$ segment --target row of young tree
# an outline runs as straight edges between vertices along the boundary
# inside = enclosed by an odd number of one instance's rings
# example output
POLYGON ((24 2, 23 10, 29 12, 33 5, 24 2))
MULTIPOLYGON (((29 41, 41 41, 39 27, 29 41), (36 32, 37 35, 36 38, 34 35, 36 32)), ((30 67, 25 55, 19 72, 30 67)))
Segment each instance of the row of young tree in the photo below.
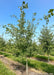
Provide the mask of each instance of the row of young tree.
MULTIPOLYGON (((11 38, 8 42, 4 41, 4 40, 1 36, 0 39, 0 50, 3 51, 9 52, 17 56, 21 55, 26 56, 30 56, 30 57, 34 55, 39 54, 47 53, 49 56, 52 49, 53 51, 54 47, 54 35, 51 29, 48 27, 49 19, 51 16, 54 16, 54 11, 53 13, 54 9, 50 9, 48 12, 48 14, 46 17, 45 15, 43 19, 46 21, 46 25, 44 25, 41 31, 41 33, 38 39, 39 39, 40 44, 38 46, 36 42, 32 40, 35 36, 36 38, 36 32, 37 26, 35 26, 39 24, 39 23, 38 21, 35 25, 34 21, 37 19, 35 19, 36 13, 33 13, 32 21, 28 20, 26 22, 25 15, 25 9, 29 8, 28 7, 28 3, 25 3, 24 0, 21 7, 19 7, 20 9, 20 13, 21 11, 20 15, 20 19, 17 18, 17 16, 13 15, 17 20, 17 24, 16 25, 10 24, 4 25, 3 28, 6 29, 6 33, 9 34, 10 34, 11 38)), ((39 19, 40 22, 42 19, 39 19)))

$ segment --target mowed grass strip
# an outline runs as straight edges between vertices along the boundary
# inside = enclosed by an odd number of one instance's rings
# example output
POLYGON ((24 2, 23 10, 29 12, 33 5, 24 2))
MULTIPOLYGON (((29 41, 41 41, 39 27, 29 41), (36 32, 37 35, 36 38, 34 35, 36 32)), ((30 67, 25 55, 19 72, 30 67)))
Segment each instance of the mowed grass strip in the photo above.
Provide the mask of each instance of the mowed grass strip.
POLYGON ((6 68, 6 67, 0 60, 0 75, 15 75, 15 73, 13 73, 10 69, 6 68))
MULTIPOLYGON (((40 55, 36 55, 33 57, 38 58, 48 60, 48 56, 40 55)), ((11 53, 7 53, 0 51, 0 54, 5 56, 8 57, 13 55, 11 53)), ((53 56, 49 56, 49 60, 52 61, 54 61, 54 57, 53 56)))
MULTIPOLYGON (((33 57, 38 58, 48 60, 48 56, 40 55, 36 55, 33 57)), ((49 60, 52 61, 54 61, 54 57, 53 56, 49 56, 49 60)))

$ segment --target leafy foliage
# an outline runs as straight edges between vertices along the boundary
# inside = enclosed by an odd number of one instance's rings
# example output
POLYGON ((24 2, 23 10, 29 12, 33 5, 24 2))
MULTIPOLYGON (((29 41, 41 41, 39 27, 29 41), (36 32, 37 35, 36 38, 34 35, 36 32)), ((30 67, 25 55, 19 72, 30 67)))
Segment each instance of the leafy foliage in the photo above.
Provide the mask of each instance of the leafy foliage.
MULTIPOLYGON (((32 18, 32 22, 29 21, 29 20, 26 21, 26 19, 25 19, 25 12, 24 9, 27 9, 28 8, 28 3, 26 3, 23 1, 22 6, 18 8, 20 8, 20 19, 17 18, 17 16, 14 16, 17 19, 17 24, 16 25, 13 25, 13 24, 7 24, 7 25, 3 26, 4 28, 6 28, 6 33, 11 35, 12 38, 11 40, 11 42, 13 42, 13 43, 15 46, 13 46, 16 53, 20 52, 16 50, 20 50, 21 53, 23 53, 23 56, 25 52, 28 50, 28 48, 31 46, 32 43, 32 39, 35 33, 36 25, 34 24, 34 21, 35 21, 35 16, 36 16, 36 13, 34 13, 32 18)), ((11 44, 10 44, 11 45, 11 44)), ((10 46, 11 47, 11 46, 10 46)))
POLYGON ((44 52, 48 52, 46 53, 49 54, 51 49, 52 49, 53 39, 53 35, 50 30, 51 29, 46 28, 48 27, 43 26, 40 37, 39 36, 39 40, 42 45, 44 52))
POLYGON ((5 45, 5 41, 1 36, 0 38, 0 50, 4 51, 5 49, 6 43, 5 45))

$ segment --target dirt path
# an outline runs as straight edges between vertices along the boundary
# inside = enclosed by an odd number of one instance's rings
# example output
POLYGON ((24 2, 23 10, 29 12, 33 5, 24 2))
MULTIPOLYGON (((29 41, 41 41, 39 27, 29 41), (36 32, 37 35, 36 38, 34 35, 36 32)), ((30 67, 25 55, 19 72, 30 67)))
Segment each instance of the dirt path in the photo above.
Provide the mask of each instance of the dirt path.
MULTIPOLYGON (((5 66, 14 72, 15 72, 16 75, 26 75, 26 70, 25 66, 17 62, 13 61, 13 60, 3 56, 4 55, 0 55, 0 59, 5 65, 5 66)), ((43 72, 41 72, 32 68, 28 68, 30 69, 27 71, 29 71, 29 75, 41 75, 45 73, 43 72)))
POLYGON ((54 61, 49 61, 48 64, 54 65, 54 61))

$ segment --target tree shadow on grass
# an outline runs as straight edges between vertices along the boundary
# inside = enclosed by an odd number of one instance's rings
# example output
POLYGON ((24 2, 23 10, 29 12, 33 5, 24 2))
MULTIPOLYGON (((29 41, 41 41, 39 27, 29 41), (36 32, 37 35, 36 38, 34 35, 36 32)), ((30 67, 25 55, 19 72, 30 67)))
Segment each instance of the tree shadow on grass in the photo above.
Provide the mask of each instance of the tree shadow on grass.
POLYGON ((13 66, 14 70, 20 70, 22 72, 26 71, 26 67, 24 65, 16 64, 12 63, 11 65, 13 66))

